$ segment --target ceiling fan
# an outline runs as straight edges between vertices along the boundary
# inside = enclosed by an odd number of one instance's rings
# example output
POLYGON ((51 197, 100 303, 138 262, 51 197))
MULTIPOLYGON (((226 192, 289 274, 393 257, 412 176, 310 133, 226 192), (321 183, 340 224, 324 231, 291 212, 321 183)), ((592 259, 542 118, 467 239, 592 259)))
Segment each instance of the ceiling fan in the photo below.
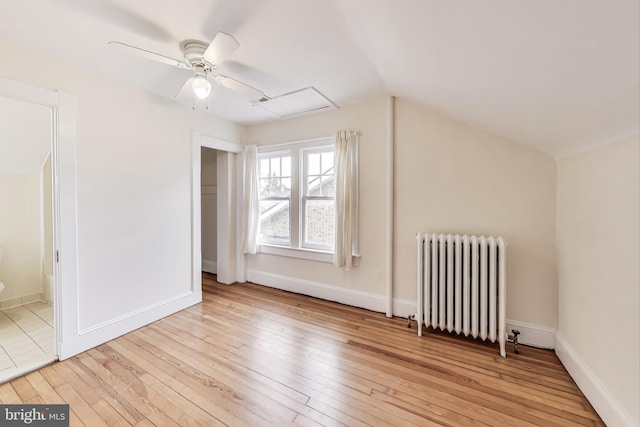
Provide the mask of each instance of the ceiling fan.
MULTIPOLYGON (((185 82, 183 89, 190 84, 194 95, 203 100, 207 99, 211 92, 211 80, 218 84, 243 95, 253 104, 271 99, 261 91, 230 77, 214 72, 225 59, 238 49, 239 44, 234 37, 222 32, 218 32, 210 44, 196 40, 185 40, 179 44, 185 60, 179 60, 117 41, 111 41, 107 44, 123 49, 132 54, 182 69, 193 70, 195 75, 185 82)), ((182 89, 175 95, 177 96, 181 93, 182 89)))

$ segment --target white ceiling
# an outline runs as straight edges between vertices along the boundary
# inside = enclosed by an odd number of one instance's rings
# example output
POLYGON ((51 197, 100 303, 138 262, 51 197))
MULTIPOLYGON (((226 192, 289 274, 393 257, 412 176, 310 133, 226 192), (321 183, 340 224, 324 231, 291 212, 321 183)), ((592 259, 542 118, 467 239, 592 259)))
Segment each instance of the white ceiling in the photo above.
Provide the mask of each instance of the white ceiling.
MULTIPOLYGON (((219 71, 257 88, 272 97, 312 85, 340 107, 389 94, 418 102, 459 120, 558 156, 640 133, 640 3, 636 0, 536 0, 184 0, 166 3, 153 0, 20 0, 0 3, 0 34, 6 35, 135 86, 172 99, 191 73, 126 54, 106 44, 113 39, 181 60, 179 41, 190 38, 209 42, 218 31, 228 32, 240 42, 240 48, 221 66, 219 71)), ((249 105, 242 97, 219 86, 209 102, 209 112, 246 125, 275 119, 270 113, 249 105)), ((188 99, 184 108, 192 108, 188 99)))

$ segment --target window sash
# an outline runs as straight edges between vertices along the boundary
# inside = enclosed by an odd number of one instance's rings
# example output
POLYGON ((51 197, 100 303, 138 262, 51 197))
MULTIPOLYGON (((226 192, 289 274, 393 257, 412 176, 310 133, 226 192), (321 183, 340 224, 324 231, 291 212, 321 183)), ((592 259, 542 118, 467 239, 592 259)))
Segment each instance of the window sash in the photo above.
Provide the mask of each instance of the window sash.
POLYGON ((329 252, 333 252, 334 248, 335 232, 335 189, 333 196, 325 195, 323 188, 323 182, 330 180, 335 180, 335 144, 309 148, 301 150, 300 156, 303 166, 301 177, 301 181, 303 184, 303 191, 301 195, 301 212, 300 212, 302 231, 300 245, 303 248, 320 250, 329 252), (330 217, 330 225, 323 223, 322 218, 312 224, 308 219, 308 206, 311 201, 333 201, 332 213, 330 217), (312 228, 316 229, 319 228, 327 228, 332 231, 333 235, 325 239, 329 244, 318 244, 311 241, 310 234, 318 234, 308 232, 312 228), (310 178, 319 179, 318 185, 320 193, 319 195, 311 195, 313 189, 309 189, 310 178), (325 154, 331 154, 332 167, 328 168, 323 167, 324 157, 325 154), (317 170, 311 171, 311 156, 317 156, 317 170), (312 174, 309 172, 316 172, 312 174))
MULTIPOLYGON (((306 154, 334 153, 335 141, 332 137, 318 140, 298 143, 282 144, 287 146, 285 151, 280 146, 264 147, 258 147, 258 153, 259 163, 262 168, 262 159, 271 159, 276 157, 291 156, 291 189, 289 197, 262 197, 262 190, 260 201, 276 201, 289 200, 289 244, 285 245, 280 241, 260 238, 259 244, 271 245, 294 250, 312 250, 333 253, 334 246, 305 244, 305 225, 307 201, 324 200, 335 200, 335 197, 320 195, 306 196, 307 187, 306 164, 306 154)), ((324 177, 333 177, 333 171, 329 174, 325 172, 324 177)), ((260 179, 266 179, 265 175, 260 170, 260 179)))
POLYGON ((334 252, 335 230, 335 198, 323 197, 316 197, 312 198, 303 198, 302 205, 302 210, 301 214, 303 218, 302 224, 303 224, 301 247, 307 249, 312 249, 330 252, 334 252), (329 238, 324 240, 329 240, 329 244, 323 244, 313 243, 313 242, 308 231, 312 226, 318 227, 318 224, 307 221, 308 202, 313 202, 316 201, 329 201, 333 202, 331 209, 332 209, 333 213, 330 218, 330 224, 325 226, 332 230, 332 234, 329 238))

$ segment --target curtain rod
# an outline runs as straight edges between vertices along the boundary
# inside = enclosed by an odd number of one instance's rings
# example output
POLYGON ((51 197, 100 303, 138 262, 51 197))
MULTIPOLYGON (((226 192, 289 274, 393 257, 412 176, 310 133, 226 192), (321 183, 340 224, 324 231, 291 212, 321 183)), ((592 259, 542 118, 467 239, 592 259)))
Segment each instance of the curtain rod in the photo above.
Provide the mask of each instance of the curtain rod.
MULTIPOLYGON (((323 140, 330 139, 334 138, 334 134, 329 136, 323 137, 305 140, 297 141, 293 141, 275 144, 267 145, 258 145, 257 147, 258 149, 265 148, 273 148, 286 146, 291 145, 309 143, 315 142, 323 140)), ((359 136, 361 131, 349 131, 351 135, 359 136)))

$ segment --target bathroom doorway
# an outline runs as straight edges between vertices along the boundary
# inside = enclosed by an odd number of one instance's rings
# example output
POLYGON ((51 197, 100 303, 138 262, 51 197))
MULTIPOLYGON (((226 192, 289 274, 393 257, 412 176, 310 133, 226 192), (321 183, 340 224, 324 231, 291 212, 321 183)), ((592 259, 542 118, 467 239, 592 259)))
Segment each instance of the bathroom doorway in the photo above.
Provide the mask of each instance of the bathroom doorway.
POLYGON ((0 284, 0 370, 0 383, 56 360, 54 308, 55 277, 54 182, 55 155, 53 150, 54 112, 51 107, 0 96, 0 115, 2 122, 0 129, 0 284))

